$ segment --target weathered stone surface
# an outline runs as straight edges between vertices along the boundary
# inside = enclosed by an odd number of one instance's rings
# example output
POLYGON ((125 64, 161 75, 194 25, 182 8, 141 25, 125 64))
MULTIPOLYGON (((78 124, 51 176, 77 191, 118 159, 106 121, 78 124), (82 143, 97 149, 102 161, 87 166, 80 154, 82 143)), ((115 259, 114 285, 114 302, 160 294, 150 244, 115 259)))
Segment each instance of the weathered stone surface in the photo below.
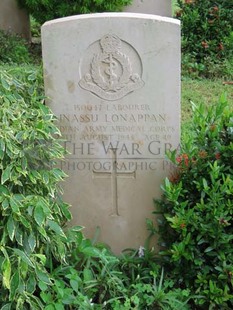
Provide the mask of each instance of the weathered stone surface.
POLYGON ((160 186, 163 180, 170 172, 171 166, 165 159, 166 150, 177 147, 179 143, 180 111, 180 31, 179 22, 173 19, 153 15, 122 13, 104 13, 64 18, 45 23, 42 29, 42 40, 46 96, 50 98, 48 103, 58 118, 58 124, 65 140, 65 146, 70 153, 60 165, 69 176, 63 185, 64 191, 64 199, 72 205, 73 224, 85 226, 86 235, 92 238, 98 225, 101 229, 100 239, 109 244, 117 254, 126 247, 138 247, 143 244, 147 234, 145 219, 152 216, 154 208, 153 199, 161 196, 160 186))
POLYGON ((172 16, 172 7, 171 0, 133 0, 132 4, 126 7, 124 10, 126 12, 142 13, 147 14, 152 14, 170 17, 172 16))
POLYGON ((0 29, 4 30, 5 31, 20 35, 21 36, 28 40, 30 40, 31 36, 30 31, 30 25, 29 16, 25 10, 19 8, 17 3, 16 0, 1 0, 0 3, 0 29))

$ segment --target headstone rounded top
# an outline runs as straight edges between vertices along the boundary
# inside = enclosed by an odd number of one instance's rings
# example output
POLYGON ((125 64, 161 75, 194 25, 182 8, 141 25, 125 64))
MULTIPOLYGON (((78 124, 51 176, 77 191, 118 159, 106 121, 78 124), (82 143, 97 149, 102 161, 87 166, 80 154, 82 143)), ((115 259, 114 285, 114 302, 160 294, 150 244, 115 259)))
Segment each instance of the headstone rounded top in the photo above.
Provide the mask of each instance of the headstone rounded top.
POLYGON ((176 19, 173 18, 156 15, 151 14, 133 13, 95 13, 91 14, 75 15, 72 16, 60 18, 45 22, 44 26, 60 23, 69 22, 80 20, 89 19, 95 19, 110 18, 112 19, 117 18, 122 19, 126 18, 131 19, 129 18, 136 19, 142 19, 158 21, 172 23, 179 25, 180 25, 180 21, 176 19))

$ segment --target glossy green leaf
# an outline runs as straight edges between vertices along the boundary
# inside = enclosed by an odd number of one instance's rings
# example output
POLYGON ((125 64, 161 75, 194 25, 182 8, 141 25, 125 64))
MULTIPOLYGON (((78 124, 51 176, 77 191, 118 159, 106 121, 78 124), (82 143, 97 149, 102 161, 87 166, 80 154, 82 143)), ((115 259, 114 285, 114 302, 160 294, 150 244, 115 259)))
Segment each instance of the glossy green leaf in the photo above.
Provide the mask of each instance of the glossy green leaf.
POLYGON ((31 232, 28 238, 28 243, 31 250, 33 252, 36 246, 36 240, 35 236, 33 232, 31 232))
POLYGON ((53 168, 55 169, 52 169, 53 174, 57 179, 58 180, 63 180, 66 175, 63 171, 57 168, 53 168))
POLYGON ((212 251, 213 249, 213 247, 209 247, 207 248, 206 248, 204 252, 207 253, 212 251))
POLYGON ((43 282, 39 281, 38 284, 38 285, 41 290, 42 291, 46 291, 48 289, 48 285, 43 282))
POLYGON ((10 195, 10 193, 7 187, 6 187, 2 185, 0 185, 0 195, 10 195))
POLYGON ((70 282, 70 284, 73 290, 78 293, 79 291, 79 281, 75 280, 76 279, 71 279, 70 282))
POLYGON ((1 184, 4 184, 8 179, 9 181, 9 179, 11 175, 12 166, 9 165, 5 170, 4 169, 1 177, 1 184))
POLYGON ((2 207, 5 211, 9 206, 9 202, 8 198, 5 198, 2 203, 2 207))
POLYGON ((50 228, 52 230, 57 234, 66 238, 66 237, 62 229, 57 222, 50 220, 47 221, 48 225, 50 228))
POLYGON ((9 259, 5 259, 3 263, 2 264, 2 276, 3 274, 2 278, 3 284, 6 288, 10 289, 10 285, 11 271, 11 264, 9 259))
POLYGON ((37 266, 35 268, 36 275, 39 280, 44 283, 48 285, 52 285, 52 283, 47 272, 44 271, 46 270, 43 270, 37 266))
POLYGON ((92 279, 93 281, 93 275, 91 270, 87 268, 85 268, 83 272, 84 277, 84 281, 87 282, 91 281, 92 279))
POLYGON ((35 292, 36 288, 37 282, 35 278, 35 275, 34 274, 30 274, 30 275, 26 283, 26 288, 29 293, 33 294, 35 292))
POLYGON ((28 80, 31 81, 35 81, 36 79, 36 72, 35 71, 33 72, 28 76, 28 80))
POLYGON ((10 202, 9 200, 10 206, 11 207, 13 212, 19 214, 20 214, 20 209, 19 211, 20 204, 13 196, 11 197, 10 198, 10 202))
POLYGON ((60 205, 61 210, 63 214, 66 218, 69 222, 72 218, 71 212, 69 210, 69 206, 67 204, 63 203, 60 205))
POLYGON ((32 262, 26 253, 18 249, 14 248, 13 250, 15 253, 16 254, 22 259, 25 263, 33 268, 34 268, 34 266, 32 262))
MULTIPOLYGON (((56 303, 55 305, 55 309, 58 310, 64 310, 65 309, 63 305, 61 304, 56 303)), ((69 300, 67 304, 70 304, 69 300)))
POLYGON ((15 230, 15 238, 18 244, 22 246, 23 244, 23 234, 21 229, 17 226, 15 230))
POLYGON ((14 220, 12 216, 10 216, 7 222, 7 229, 9 237, 11 240, 12 241, 13 241, 15 233, 15 225, 14 220))
POLYGON ((13 300, 14 300, 16 294, 16 290, 17 291, 19 286, 20 280, 19 272, 17 270, 12 277, 11 279, 10 288, 10 299, 13 300))
POLYGON ((29 230, 31 227, 31 225, 29 221, 22 215, 20 215, 20 220, 24 227, 28 228, 29 230))
POLYGON ((38 231, 46 240, 48 238, 46 230, 42 227, 38 227, 38 231))
POLYGON ((46 216, 44 212, 43 207, 39 205, 37 205, 34 210, 34 218, 37 224, 40 226, 43 224, 46 218, 46 216))
POLYGON ((8 91, 11 89, 11 86, 9 82, 6 78, 6 77, 2 75, 1 78, 1 83, 4 89, 8 91))

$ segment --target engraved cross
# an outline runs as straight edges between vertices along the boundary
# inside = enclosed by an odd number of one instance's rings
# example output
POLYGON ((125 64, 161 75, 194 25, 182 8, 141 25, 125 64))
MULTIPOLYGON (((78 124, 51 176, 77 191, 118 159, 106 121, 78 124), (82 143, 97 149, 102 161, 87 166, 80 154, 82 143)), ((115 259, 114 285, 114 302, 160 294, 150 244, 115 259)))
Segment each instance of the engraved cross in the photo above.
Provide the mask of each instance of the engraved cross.
POLYGON ((117 148, 111 148, 112 154, 113 154, 112 159, 112 170, 110 171, 99 171, 93 170, 93 177, 96 178, 104 178, 111 179, 112 199, 112 206, 113 206, 111 215, 120 216, 119 212, 118 199, 118 177, 128 178, 133 179, 135 179, 136 175, 136 171, 126 171, 122 172, 118 171, 117 166, 117 148))

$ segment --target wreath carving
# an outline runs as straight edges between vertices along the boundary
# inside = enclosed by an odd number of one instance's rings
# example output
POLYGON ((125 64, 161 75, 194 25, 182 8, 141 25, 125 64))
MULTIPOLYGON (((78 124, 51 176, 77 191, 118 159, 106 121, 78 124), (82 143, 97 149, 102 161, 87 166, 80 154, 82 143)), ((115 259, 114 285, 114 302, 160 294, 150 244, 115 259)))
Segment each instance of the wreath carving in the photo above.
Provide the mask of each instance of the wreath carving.
POLYGON ((103 52, 94 55, 90 62, 89 72, 84 75, 79 82, 80 87, 93 93, 99 97, 108 100, 117 100, 138 89, 144 85, 139 73, 133 72, 130 58, 122 52, 122 41, 115 35, 107 34, 99 40, 99 44, 103 52))

